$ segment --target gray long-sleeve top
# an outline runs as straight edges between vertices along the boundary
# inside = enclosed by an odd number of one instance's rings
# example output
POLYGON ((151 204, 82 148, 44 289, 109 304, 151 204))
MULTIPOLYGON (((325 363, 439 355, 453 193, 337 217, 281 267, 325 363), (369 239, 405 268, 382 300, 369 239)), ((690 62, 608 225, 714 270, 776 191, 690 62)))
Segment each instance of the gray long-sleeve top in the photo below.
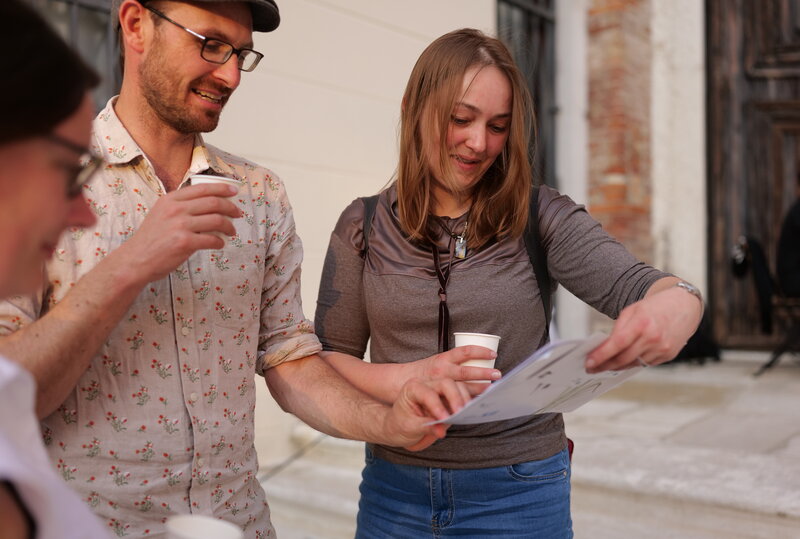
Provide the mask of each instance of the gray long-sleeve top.
MULTIPOLYGON (((333 232, 324 265, 314 325, 324 348, 363 358, 369 340, 372 363, 406 363, 437 354, 439 283, 435 273, 431 249, 406 241, 396 215, 396 192, 394 185, 380 194, 373 222, 367 255, 362 259, 364 203, 357 199, 344 210, 333 232)), ((454 259, 447 289, 452 347, 452 332, 474 332, 501 335, 496 367, 505 373, 532 354, 542 340, 546 329, 540 291, 521 236, 490 243, 479 250, 469 250, 466 259, 454 259)), ((591 306, 615 319, 624 307, 642 298, 651 285, 666 274, 638 261, 621 244, 609 236, 581 205, 545 186, 539 194, 539 228, 551 277, 591 306)), ((384 446, 371 446, 375 455, 393 463, 448 468, 480 468, 507 465, 550 457, 567 446, 562 414, 545 414, 468 426, 451 426, 446 438, 419 452, 384 446)), ((442 230, 437 242, 443 266, 449 261, 451 236, 442 230)), ((461 231, 467 215, 452 219, 442 218, 449 230, 461 231)))

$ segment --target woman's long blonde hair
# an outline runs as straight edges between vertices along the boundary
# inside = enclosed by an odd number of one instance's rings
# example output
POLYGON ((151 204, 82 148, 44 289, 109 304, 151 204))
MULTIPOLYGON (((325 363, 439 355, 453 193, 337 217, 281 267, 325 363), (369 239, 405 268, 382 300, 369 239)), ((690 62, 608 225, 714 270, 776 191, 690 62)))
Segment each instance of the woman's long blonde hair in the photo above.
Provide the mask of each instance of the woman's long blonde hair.
POLYGON ((474 29, 461 29, 441 36, 424 50, 412 71, 404 94, 400 131, 400 156, 396 176, 399 221, 404 231, 412 241, 428 240, 428 220, 432 205, 432 186, 435 180, 428 162, 424 133, 439 137, 439 168, 446 177, 437 179, 453 192, 457 193, 446 141, 452 113, 461 96, 465 73, 472 67, 494 66, 507 76, 512 90, 512 106, 508 140, 502 152, 473 189, 467 240, 471 248, 478 248, 493 238, 522 235, 527 221, 531 183, 531 158, 530 139, 534 121, 532 101, 523 76, 503 43, 474 29))

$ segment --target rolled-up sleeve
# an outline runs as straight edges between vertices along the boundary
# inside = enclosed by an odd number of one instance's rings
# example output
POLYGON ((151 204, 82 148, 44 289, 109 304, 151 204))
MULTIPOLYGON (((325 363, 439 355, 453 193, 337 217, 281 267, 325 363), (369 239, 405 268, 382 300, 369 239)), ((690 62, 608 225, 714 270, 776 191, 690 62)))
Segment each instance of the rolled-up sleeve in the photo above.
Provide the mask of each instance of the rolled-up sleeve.
POLYGON ((285 362, 303 358, 321 351, 319 340, 315 335, 313 325, 303 314, 301 295, 301 265, 303 257, 302 243, 296 232, 292 211, 283 184, 278 182, 276 188, 272 232, 267 244, 264 279, 261 296, 261 324, 259 332, 259 350, 256 371, 263 374, 265 370, 285 362))

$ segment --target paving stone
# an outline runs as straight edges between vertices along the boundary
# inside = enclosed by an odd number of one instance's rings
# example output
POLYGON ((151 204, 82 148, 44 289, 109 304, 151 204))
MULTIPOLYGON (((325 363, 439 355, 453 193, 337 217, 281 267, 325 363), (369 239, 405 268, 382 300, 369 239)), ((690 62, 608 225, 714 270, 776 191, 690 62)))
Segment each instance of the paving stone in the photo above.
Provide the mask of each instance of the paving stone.
POLYGON ((721 410, 682 428, 666 438, 669 442, 686 446, 714 448, 725 450, 735 448, 739 451, 751 453, 765 453, 774 451, 784 446, 795 435, 800 433, 800 421, 792 428, 787 423, 787 418, 780 414, 768 414, 750 413, 732 414, 726 410, 721 410))

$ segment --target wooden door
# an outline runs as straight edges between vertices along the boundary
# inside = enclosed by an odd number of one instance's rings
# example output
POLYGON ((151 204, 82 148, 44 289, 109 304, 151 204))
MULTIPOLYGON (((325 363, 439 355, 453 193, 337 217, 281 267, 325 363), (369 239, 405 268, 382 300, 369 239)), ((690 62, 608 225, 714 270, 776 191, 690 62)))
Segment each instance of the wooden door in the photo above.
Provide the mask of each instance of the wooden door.
POLYGON ((741 280, 733 278, 729 253, 739 235, 749 235, 759 239, 763 245, 774 275, 777 242, 782 218, 795 198, 795 188, 800 166, 800 0, 706 0, 707 68, 709 236, 710 254, 709 264, 710 304, 715 336, 723 347, 764 348, 773 346, 777 337, 761 334, 755 289, 751 277, 741 280))

